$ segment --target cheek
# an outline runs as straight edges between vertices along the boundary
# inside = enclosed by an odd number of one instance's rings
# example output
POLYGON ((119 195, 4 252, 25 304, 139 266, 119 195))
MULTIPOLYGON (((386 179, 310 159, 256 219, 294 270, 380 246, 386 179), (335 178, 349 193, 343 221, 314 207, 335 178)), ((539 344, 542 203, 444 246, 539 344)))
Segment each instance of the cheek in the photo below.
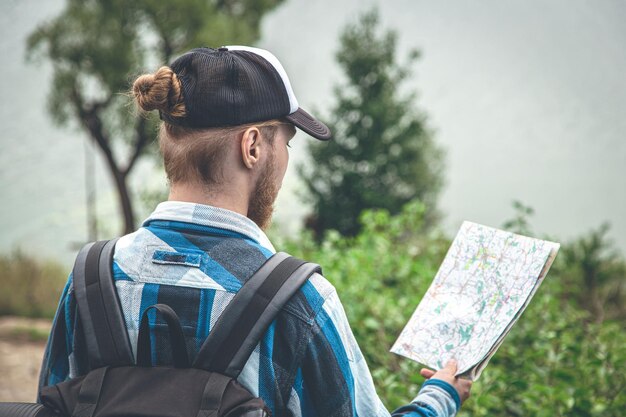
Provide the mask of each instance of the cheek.
POLYGON ((281 178, 284 177, 285 174, 287 170, 289 159, 289 154, 287 150, 285 148, 285 150, 279 158, 280 158, 279 167, 278 167, 281 178))

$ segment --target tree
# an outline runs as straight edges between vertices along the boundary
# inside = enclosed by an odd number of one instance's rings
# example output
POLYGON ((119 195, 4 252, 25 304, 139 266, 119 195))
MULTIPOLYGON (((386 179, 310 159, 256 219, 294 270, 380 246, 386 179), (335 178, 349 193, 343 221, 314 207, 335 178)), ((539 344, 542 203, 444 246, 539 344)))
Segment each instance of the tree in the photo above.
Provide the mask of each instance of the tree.
POLYGON ((441 174, 443 152, 435 143, 426 123, 426 117, 414 106, 415 92, 401 94, 401 87, 410 75, 411 65, 419 56, 418 51, 412 51, 406 64, 398 64, 396 58, 397 34, 393 30, 378 34, 378 12, 374 10, 361 16, 357 23, 349 25, 340 36, 340 47, 336 57, 347 78, 347 83, 335 87, 336 104, 327 123, 333 133, 333 140, 328 143, 312 143, 309 148, 313 163, 308 166, 301 165, 299 169, 315 211, 307 221, 307 226, 313 229, 319 238, 324 230, 334 229, 345 235, 354 235, 360 230, 359 215, 366 208, 383 208, 395 215, 409 200, 418 199, 427 205, 426 219, 433 219, 437 194, 442 184, 441 174))
POLYGON ((503 229, 519 234, 530 236, 534 235, 533 234, 530 224, 529 218, 534 215, 534 209, 518 200, 513 200, 512 205, 515 212, 514 217, 504 222, 503 229))
POLYGON ((599 228, 563 246, 562 249, 566 271, 564 279, 568 296, 576 300, 581 307, 589 311, 596 322, 601 323, 606 319, 623 320, 626 316, 626 286, 624 277, 626 276, 626 263, 607 235, 610 229, 609 223, 603 223, 599 228))
POLYGON ((103 155, 119 196, 120 211, 123 217, 123 233, 130 233, 135 227, 133 201, 128 182, 129 175, 151 144, 156 132, 156 117, 141 117, 128 110, 128 97, 123 93, 129 90, 132 76, 170 62, 174 56, 192 47, 207 45, 218 46, 223 44, 252 43, 258 38, 260 21, 264 14, 279 4, 283 0, 134 0, 68 0, 65 10, 54 19, 38 27, 28 38, 29 56, 42 56, 52 62, 54 72, 48 107, 55 122, 62 126, 74 121, 85 131, 103 155))

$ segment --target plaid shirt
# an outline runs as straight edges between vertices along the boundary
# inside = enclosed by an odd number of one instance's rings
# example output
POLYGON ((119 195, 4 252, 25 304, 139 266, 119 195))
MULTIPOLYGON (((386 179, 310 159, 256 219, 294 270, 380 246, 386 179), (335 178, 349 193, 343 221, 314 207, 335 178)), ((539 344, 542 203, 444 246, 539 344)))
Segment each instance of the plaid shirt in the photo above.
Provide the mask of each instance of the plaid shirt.
MULTIPOLYGON (((242 285, 275 251, 265 234, 248 218, 228 210, 203 205, 180 202, 165 202, 160 204, 137 231, 119 239, 115 247, 113 269, 115 281, 133 351, 135 355, 140 318, 145 308, 156 303, 168 304, 180 317, 191 359, 195 355, 223 310, 242 285)), ((367 365, 350 329, 343 307, 333 286, 321 275, 315 273, 290 301, 274 321, 252 354, 237 380, 252 393, 262 398, 275 416, 390 416, 378 397, 367 365)), ((62 296, 45 352, 39 386, 52 385, 88 372, 84 342, 70 275, 62 296)), ((444 381, 426 382, 413 403, 394 412, 394 416, 449 416, 455 414, 460 405, 456 391, 444 381)), ((157 317, 150 321, 153 358, 153 365, 167 365, 171 359, 166 328, 157 317)))

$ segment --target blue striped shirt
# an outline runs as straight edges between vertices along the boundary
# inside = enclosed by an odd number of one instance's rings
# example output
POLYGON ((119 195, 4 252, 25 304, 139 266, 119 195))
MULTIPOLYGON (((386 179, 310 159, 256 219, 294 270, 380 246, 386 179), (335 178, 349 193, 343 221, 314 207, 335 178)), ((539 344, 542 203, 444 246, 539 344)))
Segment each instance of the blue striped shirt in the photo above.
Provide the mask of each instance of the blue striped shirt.
MULTIPOLYGON (((275 250, 265 234, 248 218, 228 210, 204 205, 169 201, 160 204, 138 230, 119 239, 115 247, 113 269, 115 281, 134 355, 141 316, 145 308, 156 303, 169 304, 180 317, 191 359, 195 355, 216 321, 234 295, 275 250)), ((333 286, 321 275, 315 273, 289 302, 273 322, 249 359, 238 379, 251 393, 262 398, 275 416, 390 416, 376 393, 370 372, 350 328, 343 307, 333 286)), ((57 383, 88 372, 84 342, 70 275, 62 296, 45 352, 39 387, 57 383)), ((393 416, 453 416, 458 410, 460 403, 455 389, 443 381, 428 381, 412 403, 395 411, 393 416)), ((155 317, 150 322, 153 358, 153 365, 168 365, 171 360, 166 327, 155 317)))

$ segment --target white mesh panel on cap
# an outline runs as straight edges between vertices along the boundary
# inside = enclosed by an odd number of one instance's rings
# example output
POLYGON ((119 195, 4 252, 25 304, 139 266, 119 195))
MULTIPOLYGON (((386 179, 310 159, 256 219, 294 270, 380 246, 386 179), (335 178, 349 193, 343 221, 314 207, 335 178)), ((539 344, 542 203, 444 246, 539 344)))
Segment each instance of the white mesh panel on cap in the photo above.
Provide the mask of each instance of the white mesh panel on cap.
POLYGON ((299 106, 286 72, 277 58, 270 52, 266 50, 258 48, 238 45, 229 45, 224 47, 230 50, 241 50, 254 53, 262 57, 270 63, 276 70, 280 76, 285 86, 288 96, 290 104, 290 114, 296 112, 299 106))

